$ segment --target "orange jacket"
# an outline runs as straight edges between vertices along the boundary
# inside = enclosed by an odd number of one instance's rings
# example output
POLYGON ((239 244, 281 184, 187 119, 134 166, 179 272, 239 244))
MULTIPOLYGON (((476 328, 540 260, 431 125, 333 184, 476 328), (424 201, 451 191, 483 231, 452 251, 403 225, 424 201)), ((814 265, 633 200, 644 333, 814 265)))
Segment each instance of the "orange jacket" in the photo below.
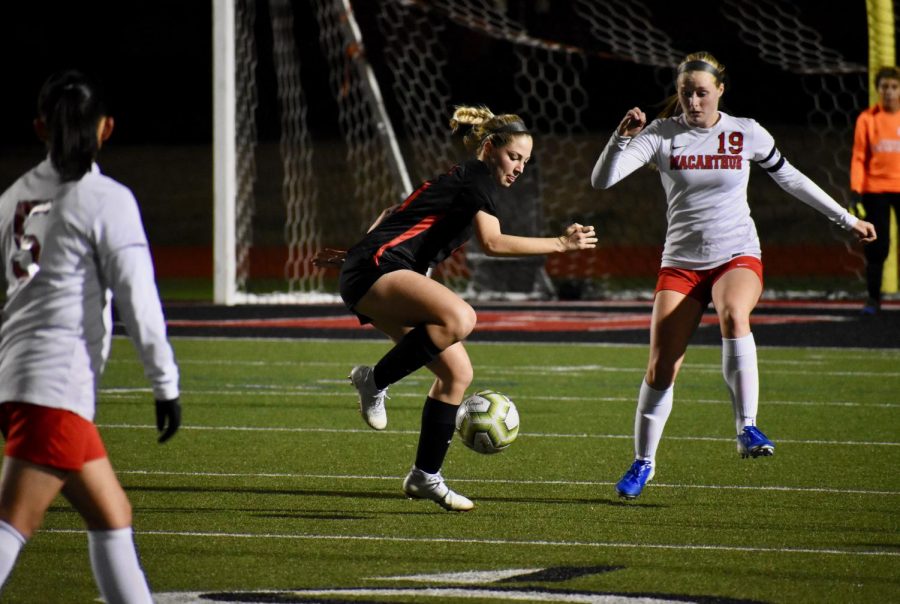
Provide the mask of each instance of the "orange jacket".
POLYGON ((879 104, 862 111, 857 119, 850 168, 850 179, 851 189, 857 193, 873 193, 900 192, 900 111, 892 113, 885 112, 879 104))

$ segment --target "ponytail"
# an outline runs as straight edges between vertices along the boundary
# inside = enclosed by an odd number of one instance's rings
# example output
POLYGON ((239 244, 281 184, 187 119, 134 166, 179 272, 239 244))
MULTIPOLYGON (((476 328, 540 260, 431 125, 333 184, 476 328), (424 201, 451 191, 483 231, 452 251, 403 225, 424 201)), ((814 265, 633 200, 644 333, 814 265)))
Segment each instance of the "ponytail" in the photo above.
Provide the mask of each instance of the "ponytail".
POLYGON ((471 131, 464 136, 464 143, 467 149, 477 153, 489 138, 496 147, 502 147, 508 144, 514 137, 524 135, 530 136, 530 132, 520 117, 513 114, 494 115, 486 106, 457 106, 450 120, 450 128, 455 133, 462 124, 472 126, 471 131))
POLYGON ((47 141, 51 162, 64 182, 78 180, 90 170, 99 150, 99 145, 97 129, 101 118, 106 115, 106 109, 98 88, 78 71, 65 71, 50 76, 42 88, 38 100, 38 114, 47 126, 47 141))

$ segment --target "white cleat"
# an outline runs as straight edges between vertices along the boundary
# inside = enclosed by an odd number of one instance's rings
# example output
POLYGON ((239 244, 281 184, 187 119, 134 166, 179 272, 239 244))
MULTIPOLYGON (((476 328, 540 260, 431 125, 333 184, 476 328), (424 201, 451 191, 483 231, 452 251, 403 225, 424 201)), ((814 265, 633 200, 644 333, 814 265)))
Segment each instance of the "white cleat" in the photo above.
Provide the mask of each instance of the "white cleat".
POLYGON ((387 416, 384 402, 387 397, 387 388, 379 389, 374 385, 373 368, 366 366, 355 366, 350 373, 349 378, 358 391, 360 412, 363 418, 370 427, 376 430, 384 430, 387 424, 387 416))
POLYGON ((469 511, 475 507, 473 502, 467 498, 451 490, 445 483, 440 473, 432 474, 427 473, 414 466, 403 481, 403 489, 408 497, 416 499, 430 499, 448 511, 469 511))

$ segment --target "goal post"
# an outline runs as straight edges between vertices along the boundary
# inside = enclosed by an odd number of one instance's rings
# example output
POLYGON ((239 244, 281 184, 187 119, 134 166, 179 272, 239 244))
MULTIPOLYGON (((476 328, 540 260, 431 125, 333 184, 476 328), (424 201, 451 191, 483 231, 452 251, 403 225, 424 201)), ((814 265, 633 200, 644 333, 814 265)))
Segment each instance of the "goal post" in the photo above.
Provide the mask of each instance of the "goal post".
POLYGON ((235 110, 236 104, 235 81, 236 77, 235 60, 235 0, 213 0, 213 113, 213 188, 214 204, 213 229, 213 297, 216 304, 236 304, 236 217, 235 213, 236 193, 236 133, 235 110))
MULTIPOLYGON (((319 239, 316 232, 310 232, 310 217, 316 213, 314 188, 310 183, 312 170, 311 143, 306 122, 306 106, 298 72, 291 0, 268 0, 273 48, 271 54, 277 81, 277 111, 281 118, 280 152, 286 222, 285 237, 287 250, 284 271, 288 291, 250 292, 246 286, 254 260, 252 221, 256 212, 257 157, 256 114, 258 110, 256 89, 257 49, 256 41, 257 21, 256 0, 214 0, 214 302, 218 304, 320 302, 336 300, 336 294, 322 289, 319 271, 311 265, 316 250, 308 244, 319 239), (307 231, 300 241, 296 231, 307 231)), ((390 203, 395 203, 413 188, 377 80, 366 57, 362 36, 348 0, 310 0, 317 9, 325 51, 330 55, 332 72, 344 78, 335 86, 357 89, 353 95, 342 89, 333 91, 346 115, 363 115, 362 123, 344 125, 349 151, 360 155, 380 146, 383 160, 375 169, 387 169, 398 189, 390 203), (359 137, 359 128, 370 132, 359 137)), ((312 224, 312 231, 322 227, 312 224)))

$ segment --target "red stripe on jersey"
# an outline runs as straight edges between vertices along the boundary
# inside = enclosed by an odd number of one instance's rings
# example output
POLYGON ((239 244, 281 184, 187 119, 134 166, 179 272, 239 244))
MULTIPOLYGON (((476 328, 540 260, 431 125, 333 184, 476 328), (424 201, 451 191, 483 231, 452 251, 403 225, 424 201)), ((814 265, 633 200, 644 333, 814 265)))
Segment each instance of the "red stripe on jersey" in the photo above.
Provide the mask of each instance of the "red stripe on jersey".
POLYGON ((402 211, 425 190, 430 187, 432 183, 430 181, 426 181, 403 202, 396 211, 402 211))
POLYGON ((416 236, 427 230, 438 220, 439 216, 431 214, 409 229, 383 245, 377 250, 374 256, 374 262, 377 267, 381 257, 385 251, 402 243, 407 240, 416 236))

